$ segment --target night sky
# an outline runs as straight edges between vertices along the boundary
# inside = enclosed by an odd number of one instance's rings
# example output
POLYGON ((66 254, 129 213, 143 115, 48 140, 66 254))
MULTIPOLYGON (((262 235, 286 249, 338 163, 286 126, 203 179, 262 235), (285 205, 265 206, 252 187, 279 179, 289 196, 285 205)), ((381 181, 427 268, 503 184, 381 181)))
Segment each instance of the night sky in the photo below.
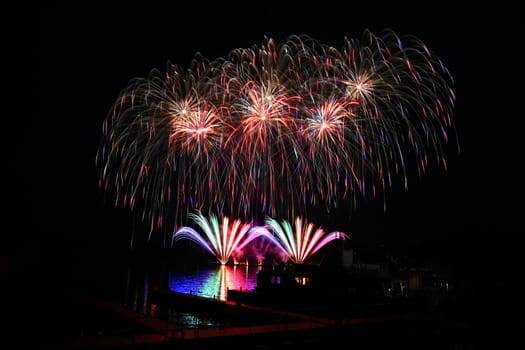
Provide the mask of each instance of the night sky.
POLYGON ((224 7, 210 8, 199 2, 189 3, 190 8, 146 2, 142 6, 126 4, 79 5, 75 2, 56 2, 40 8, 39 44, 34 49, 39 73, 30 84, 39 98, 39 112, 21 135, 23 142, 16 152, 18 162, 12 174, 24 182, 19 200, 23 219, 19 219, 17 225, 24 228, 23 240, 61 244, 80 242, 96 242, 102 246, 126 246, 132 219, 127 211, 105 202, 97 186, 98 170, 95 165, 95 156, 102 132, 102 123, 119 93, 133 77, 145 77, 151 69, 165 70, 168 60, 187 68, 197 51, 209 58, 226 57, 231 49, 261 43, 266 36, 281 40, 292 34, 305 34, 339 48, 345 36, 360 38, 365 28, 377 33, 387 27, 401 35, 416 35, 442 59, 454 77, 457 100, 454 119, 461 148, 459 155, 452 146, 448 152, 448 172, 437 170, 421 178, 412 180, 408 192, 398 187, 387 191, 387 211, 383 212, 383 200, 361 203, 350 219, 338 214, 343 229, 357 241, 399 240, 403 241, 440 240, 475 249, 504 249, 522 242, 523 176, 520 170, 522 155, 521 133, 523 109, 519 108, 522 70, 521 56, 516 53, 523 39, 517 37, 521 27, 518 8, 479 5, 475 8, 444 3, 413 6, 348 5, 345 9, 319 3, 315 6, 282 8, 262 2, 229 9, 224 7))

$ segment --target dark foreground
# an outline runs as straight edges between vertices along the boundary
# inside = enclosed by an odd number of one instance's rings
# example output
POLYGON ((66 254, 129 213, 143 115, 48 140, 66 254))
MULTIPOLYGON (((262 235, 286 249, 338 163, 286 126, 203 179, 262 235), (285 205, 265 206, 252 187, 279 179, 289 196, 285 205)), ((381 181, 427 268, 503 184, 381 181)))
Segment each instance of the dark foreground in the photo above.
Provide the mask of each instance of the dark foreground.
POLYGON ((364 308, 349 304, 334 309, 336 316, 314 307, 303 310, 292 310, 282 305, 277 309, 271 307, 258 309, 249 305, 232 306, 231 311, 223 311, 220 316, 225 320, 219 327, 203 328, 177 328, 163 321, 136 314, 115 302, 111 297, 113 289, 122 282, 112 267, 126 263, 126 259, 102 254, 80 255, 71 252, 44 259, 39 255, 8 257, 2 259, 2 281, 8 292, 3 299, 7 312, 4 317, 5 344, 13 344, 10 348, 55 349, 206 349, 214 348, 245 349, 335 348, 362 349, 511 349, 524 348, 525 329, 522 294, 517 284, 508 283, 507 278, 519 278, 508 271, 485 269, 484 273, 469 270, 466 266, 456 268, 457 289, 437 304, 427 304, 420 307, 395 307, 379 306, 364 308))
POLYGON ((206 349, 214 348, 243 349, 285 349, 302 347, 309 348, 326 346, 359 349, 383 349, 392 348, 415 349, 478 349, 492 341, 499 347, 510 341, 511 329, 503 329, 495 319, 492 325, 477 329, 471 325, 464 323, 452 322, 430 312, 402 311, 383 313, 376 311, 369 315, 349 316, 343 320, 312 316, 309 320, 307 314, 288 313, 284 315, 275 311, 273 320, 268 317, 269 312, 265 309, 253 310, 248 305, 232 306, 231 314, 243 319, 218 328, 177 328, 162 321, 135 314, 124 308, 90 296, 69 293, 60 298, 48 296, 47 303, 53 305, 54 314, 43 313, 36 309, 34 317, 26 323, 26 336, 17 340, 22 348, 69 349, 206 349), (496 338, 494 332, 500 332, 496 338))
MULTIPOLYGON (((484 320, 485 324, 475 324, 463 321, 446 319, 437 314, 417 312, 400 312, 388 315, 378 314, 353 318, 349 317, 343 321, 317 320, 313 317, 310 321, 290 315, 285 319, 276 315, 273 322, 261 316, 261 323, 257 323, 257 316, 245 310, 247 323, 243 326, 232 324, 223 328, 177 329, 139 315, 133 315, 117 305, 110 306, 102 300, 77 295, 73 297, 69 296, 63 298, 46 300, 61 310, 53 315, 38 312, 26 325, 26 337, 17 339, 21 348, 66 349, 206 349, 214 348, 243 349, 274 349, 340 347, 355 349, 449 349, 515 348, 523 338, 516 336, 523 333, 523 325, 520 329, 502 319, 484 320)), ((237 310, 237 316, 243 314, 237 310)))

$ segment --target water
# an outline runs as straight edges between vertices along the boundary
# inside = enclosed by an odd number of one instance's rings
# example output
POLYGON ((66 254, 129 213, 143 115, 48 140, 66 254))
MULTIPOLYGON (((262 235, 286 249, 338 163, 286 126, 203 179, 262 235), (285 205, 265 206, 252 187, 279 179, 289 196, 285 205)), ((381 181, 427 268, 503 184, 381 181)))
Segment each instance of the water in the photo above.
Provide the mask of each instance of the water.
POLYGON ((256 287, 257 272, 261 269, 257 266, 243 265, 226 266, 222 265, 217 266, 212 266, 200 269, 189 273, 171 272, 168 275, 168 288, 173 291, 226 301, 228 289, 254 291, 256 287))
POLYGON ((229 266, 214 264, 209 265, 197 267, 189 270, 171 269, 165 266, 153 265, 147 267, 130 265, 128 269, 124 297, 124 304, 128 308, 147 317, 153 317, 163 319, 169 318, 171 322, 189 327, 204 325, 210 327, 216 326, 218 322, 206 316, 181 312, 175 314, 170 310, 152 302, 151 292, 167 290, 226 302, 229 289, 248 291, 254 291, 256 287, 257 277, 260 267, 256 265, 239 265, 229 266))

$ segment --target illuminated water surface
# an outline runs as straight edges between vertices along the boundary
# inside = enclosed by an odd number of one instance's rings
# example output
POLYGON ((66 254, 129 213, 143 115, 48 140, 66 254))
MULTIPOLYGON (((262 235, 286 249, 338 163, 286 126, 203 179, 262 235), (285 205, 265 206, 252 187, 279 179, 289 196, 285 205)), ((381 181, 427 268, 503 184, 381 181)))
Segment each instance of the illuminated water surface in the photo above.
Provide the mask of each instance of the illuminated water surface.
POLYGON ((168 278, 168 285, 170 290, 187 294, 191 294, 209 298, 216 298, 223 301, 227 300, 227 293, 228 289, 254 291, 256 286, 257 271, 261 270, 259 266, 245 265, 236 265, 232 266, 222 265, 212 266, 200 269, 190 273, 170 272, 168 278))

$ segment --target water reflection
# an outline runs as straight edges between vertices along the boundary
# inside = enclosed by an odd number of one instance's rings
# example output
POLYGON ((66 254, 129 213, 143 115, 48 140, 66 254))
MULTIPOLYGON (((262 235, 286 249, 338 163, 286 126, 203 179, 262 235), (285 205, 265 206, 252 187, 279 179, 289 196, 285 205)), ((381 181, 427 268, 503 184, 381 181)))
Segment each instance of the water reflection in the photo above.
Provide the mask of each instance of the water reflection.
MULTIPOLYGON (((154 264, 146 267, 141 265, 130 266, 127 272, 127 278, 124 299, 124 303, 130 309, 142 315, 150 317, 165 318, 169 311, 151 302, 152 293, 164 290, 169 290, 186 294, 190 294, 212 299, 227 301, 228 289, 254 291, 257 283, 257 273, 261 270, 260 266, 247 264, 227 265, 214 264, 189 270, 171 270, 165 265, 154 264)), ((172 316, 175 323, 190 324, 204 321, 195 319, 195 315, 180 313, 172 316)))
POLYGON ((232 266, 226 265, 220 265, 212 266, 190 273, 170 272, 168 279, 168 285, 170 290, 187 294, 192 294, 224 301, 227 300, 227 293, 228 289, 255 291, 257 274, 260 269, 260 266, 244 265, 236 265, 232 266))

